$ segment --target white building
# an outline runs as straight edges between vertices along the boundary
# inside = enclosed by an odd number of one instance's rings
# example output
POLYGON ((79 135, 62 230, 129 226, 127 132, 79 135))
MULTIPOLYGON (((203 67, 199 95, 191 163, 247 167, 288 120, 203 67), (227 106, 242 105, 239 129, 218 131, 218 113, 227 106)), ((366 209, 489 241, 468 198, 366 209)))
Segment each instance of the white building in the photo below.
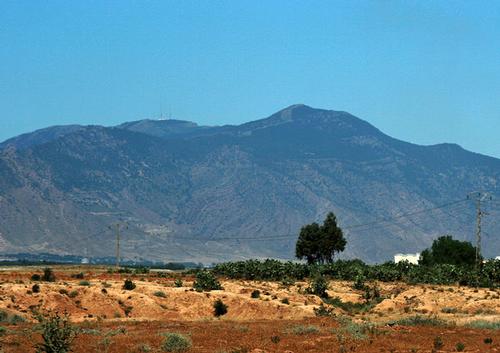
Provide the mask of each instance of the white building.
POLYGON ((395 254, 394 257, 394 262, 397 263, 404 261, 406 261, 412 264, 418 264, 418 262, 420 258, 420 253, 415 253, 417 254, 395 254))

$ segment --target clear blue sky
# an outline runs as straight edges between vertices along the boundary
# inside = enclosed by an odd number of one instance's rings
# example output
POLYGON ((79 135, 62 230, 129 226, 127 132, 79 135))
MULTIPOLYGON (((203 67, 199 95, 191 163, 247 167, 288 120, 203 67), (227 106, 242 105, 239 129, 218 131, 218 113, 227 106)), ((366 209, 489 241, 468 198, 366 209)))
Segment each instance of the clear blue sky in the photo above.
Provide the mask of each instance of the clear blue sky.
POLYGON ((455 142, 471 150, 500 157, 500 1, 494 1, 235 1, 41 1, 1 0, 0 5, 0 140, 49 125, 74 123, 111 125, 126 121, 158 116, 161 109, 176 118, 196 121, 203 124, 235 124, 264 117, 286 106, 296 103, 304 103, 315 107, 348 111, 395 137, 417 143, 455 142))

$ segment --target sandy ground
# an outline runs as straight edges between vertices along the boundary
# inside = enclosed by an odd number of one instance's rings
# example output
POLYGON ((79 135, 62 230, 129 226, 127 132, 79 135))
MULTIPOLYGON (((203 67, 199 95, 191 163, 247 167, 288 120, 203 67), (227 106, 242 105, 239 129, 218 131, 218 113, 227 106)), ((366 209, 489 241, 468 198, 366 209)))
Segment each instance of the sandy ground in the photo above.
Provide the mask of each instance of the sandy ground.
MULTIPOLYGON (((0 311, 24 317, 28 322, 15 325, 0 324, 8 329, 0 339, 1 352, 32 352, 33 342, 40 338, 35 334, 26 334, 33 325, 33 310, 66 312, 77 325, 91 328, 97 337, 90 338, 80 334, 76 342, 76 352, 141 352, 141 343, 158 349, 162 339, 160 333, 172 331, 187 333, 192 337, 194 352, 250 352, 258 348, 268 352, 336 352, 343 347, 348 351, 365 352, 431 352, 434 337, 443 336, 446 345, 436 351, 455 351, 455 346, 459 341, 465 345, 466 351, 485 352, 499 352, 500 331, 473 330, 462 326, 473 320, 500 321, 500 290, 481 289, 453 286, 409 285, 398 283, 370 283, 379 287, 383 300, 368 312, 353 315, 331 306, 335 316, 350 315, 355 322, 369 321, 384 329, 366 340, 341 342, 334 330, 338 325, 335 318, 316 318, 314 311, 322 302, 318 297, 304 292, 309 283, 299 282, 287 287, 275 282, 221 280, 224 290, 201 293, 192 290, 192 276, 182 276, 183 286, 177 289, 173 282, 182 274, 166 273, 160 278, 157 272, 145 275, 107 274, 104 268, 90 267, 56 267, 55 272, 57 280, 51 283, 30 280, 32 273, 42 273, 40 268, 18 268, 0 272, 0 311), (437 317, 458 324, 452 328, 429 327, 392 327, 385 324, 416 314, 437 317), (291 334, 289 328, 295 325, 315 325, 319 332, 305 335, 291 334), (218 298, 228 306, 228 313, 221 318, 214 318, 212 304, 218 298), (120 327, 127 332, 115 335, 110 339, 113 343, 106 347, 98 347, 106 333, 120 327), (137 287, 129 291, 122 288, 125 278, 131 278, 137 287), (84 271, 84 279, 75 279, 70 275, 84 271), (259 290, 261 294, 257 299, 250 297, 253 290, 259 290), (40 284, 40 293, 32 293, 34 283, 40 284), (90 339, 96 347, 85 348, 85 342, 90 339), (495 338, 492 345, 483 342, 486 337, 495 338), (280 338, 271 340, 275 336, 280 338)), ((350 282, 335 281, 330 283, 328 294, 332 297, 338 297, 345 302, 363 302, 362 291, 354 290, 350 282)))

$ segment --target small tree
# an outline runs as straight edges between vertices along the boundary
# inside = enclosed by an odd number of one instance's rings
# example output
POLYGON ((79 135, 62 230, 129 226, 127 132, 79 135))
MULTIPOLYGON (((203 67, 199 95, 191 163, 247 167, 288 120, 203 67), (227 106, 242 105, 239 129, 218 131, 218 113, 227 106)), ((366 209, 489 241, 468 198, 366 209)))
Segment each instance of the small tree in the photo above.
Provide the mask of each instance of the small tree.
POLYGON ((419 263, 423 265, 445 264, 462 265, 474 265, 475 263, 476 249, 470 242, 457 240, 453 239, 451 235, 446 235, 434 240, 431 248, 424 250, 421 255, 419 263))
POLYGON ((224 315, 227 313, 228 309, 227 305, 223 303, 224 302, 220 299, 218 299, 214 302, 213 306, 214 310, 214 316, 219 317, 224 315))
POLYGON ((320 226, 316 223, 309 224, 302 227, 296 246, 296 257, 300 259, 305 258, 309 264, 318 262, 321 263, 329 263, 333 262, 334 254, 345 250, 346 242, 341 229, 337 224, 336 216, 330 211, 325 219, 322 226, 320 226))
POLYGON ((70 323, 67 315, 62 317, 57 313, 54 315, 50 315, 46 317, 40 314, 36 315, 40 324, 42 332, 43 343, 35 345, 36 353, 66 353, 71 352, 71 346, 73 341, 76 336, 76 331, 70 323))
POLYGON ((51 268, 46 268, 42 271, 44 272, 41 278, 42 281, 53 282, 56 280, 55 274, 51 268))

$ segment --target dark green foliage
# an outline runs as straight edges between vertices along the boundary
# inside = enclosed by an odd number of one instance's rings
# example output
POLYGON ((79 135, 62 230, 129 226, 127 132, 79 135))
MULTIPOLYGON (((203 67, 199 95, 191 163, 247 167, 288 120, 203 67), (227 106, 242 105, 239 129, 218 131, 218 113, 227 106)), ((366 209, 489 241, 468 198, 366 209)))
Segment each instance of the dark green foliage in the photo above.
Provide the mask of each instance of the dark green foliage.
POLYGON ((256 299, 260 297, 260 293, 261 294, 259 290, 254 290, 253 292, 252 290, 251 297, 252 298, 256 299))
POLYGON ((165 338, 162 344, 161 349, 165 352, 184 352, 190 349, 192 345, 192 341, 188 336, 178 333, 164 333, 165 338))
POLYGON ((458 342, 456 345, 456 350, 457 352, 461 352, 465 350, 465 346, 462 342, 458 342))
POLYGON ((32 287, 32 292, 35 293, 39 293, 40 291, 40 285, 38 284, 34 284, 32 287))
POLYGON ((440 350, 444 345, 444 344, 441 337, 439 336, 435 337, 435 338, 433 342, 433 345, 435 349, 440 350))
POLYGON ((316 316, 321 317, 329 317, 334 315, 333 313, 333 309, 326 307, 322 302, 319 307, 313 309, 314 312, 316 316))
POLYGON ((475 263, 476 248, 469 242, 465 241, 454 240, 449 234, 438 238, 433 243, 430 249, 427 249, 422 252, 420 262, 423 265, 431 266, 437 264, 466 265, 474 265, 475 263))
POLYGON ((127 278, 124 282, 124 284, 122 288, 125 290, 132 290, 136 288, 136 286, 133 282, 132 280, 128 279, 127 278))
POLYGON ((282 304, 289 305, 290 303, 288 298, 283 298, 281 301, 282 304))
POLYGON ((176 279, 174 282, 174 286, 179 288, 183 286, 183 281, 180 279, 176 279))
POLYGON ((491 344, 493 343, 493 339, 490 337, 485 338, 483 341, 485 344, 491 344))
POLYGON ((212 272, 208 271, 199 271, 196 276, 196 280, 193 284, 193 288, 198 292, 215 290, 221 290, 222 288, 221 284, 219 282, 212 272))
POLYGON ((218 299, 214 302, 213 306, 214 310, 214 316, 219 317, 224 315, 227 313, 228 309, 227 305, 223 303, 224 302, 220 299, 218 299))
POLYGON ((328 286, 328 281, 323 276, 319 275, 318 275, 316 276, 315 276, 308 290, 311 294, 314 294, 322 298, 327 298, 328 296, 327 292, 328 286))
POLYGON ((64 353, 71 352, 71 346, 73 341, 76 336, 76 331, 70 323, 67 315, 62 317, 57 314, 46 317, 39 315, 37 316, 42 332, 43 343, 35 345, 36 353, 64 353))
POLYGON ((31 280, 34 281, 39 281, 41 280, 41 276, 38 274, 34 274, 31 276, 31 280))
POLYGON ((72 273, 71 277, 77 279, 84 279, 84 273, 82 272, 79 273, 73 274, 72 273))
POLYGON ((296 257, 300 259, 306 259, 308 264, 319 263, 333 263, 334 253, 344 251, 346 243, 343 233, 340 227, 338 227, 336 217, 331 211, 327 216, 322 226, 316 223, 309 224, 302 227, 296 245, 296 257))
POLYGON ((500 286, 500 260, 491 260, 486 262, 478 269, 467 266, 444 264, 439 264, 432 266, 415 265, 407 262, 394 263, 390 262, 374 265, 368 265, 359 260, 338 260, 332 263, 320 265, 312 265, 274 260, 250 260, 246 261, 224 263, 216 265, 212 271, 216 274, 235 279, 264 280, 281 281, 284 277, 299 280, 312 277, 319 273, 332 279, 338 280, 355 281, 360 278, 366 281, 375 281, 390 282, 399 281, 411 284, 458 284, 466 286, 476 286, 494 288, 500 286))
POLYGON ((53 282, 56 280, 55 274, 54 274, 52 269, 50 268, 46 268, 43 270, 44 272, 41 278, 42 281, 53 282))

